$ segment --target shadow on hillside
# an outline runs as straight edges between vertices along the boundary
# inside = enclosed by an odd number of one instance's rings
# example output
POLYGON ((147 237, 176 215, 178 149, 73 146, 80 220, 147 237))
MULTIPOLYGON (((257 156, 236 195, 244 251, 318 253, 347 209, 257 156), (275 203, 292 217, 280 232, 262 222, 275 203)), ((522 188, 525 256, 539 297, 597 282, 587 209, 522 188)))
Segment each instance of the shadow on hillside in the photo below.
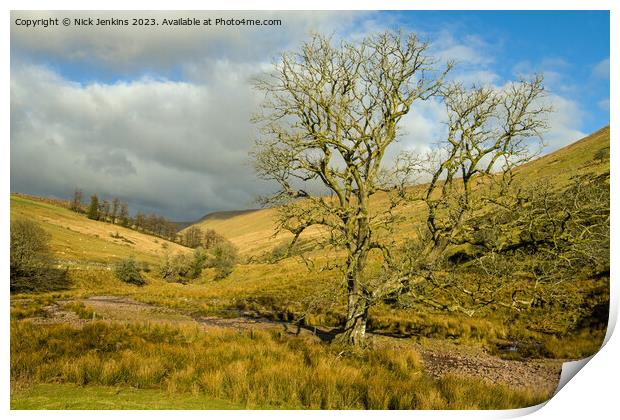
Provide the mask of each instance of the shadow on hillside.
POLYGON ((280 324, 282 324, 286 332, 290 334, 299 335, 302 330, 308 331, 317 337, 324 342, 330 342, 339 334, 343 332, 343 327, 328 328, 324 328, 313 326, 297 324, 291 324, 283 322, 280 324))

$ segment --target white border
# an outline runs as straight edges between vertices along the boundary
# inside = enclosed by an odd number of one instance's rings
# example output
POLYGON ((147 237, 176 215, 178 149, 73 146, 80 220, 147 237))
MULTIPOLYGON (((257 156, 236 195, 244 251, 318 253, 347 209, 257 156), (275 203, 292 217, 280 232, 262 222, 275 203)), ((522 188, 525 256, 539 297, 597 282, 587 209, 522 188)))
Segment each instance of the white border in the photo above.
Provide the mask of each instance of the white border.
MULTIPOLYGON (((198 10, 202 9, 221 10, 398 10, 402 9, 433 10, 611 10, 611 51, 618 51, 619 6, 612 0, 567 1, 529 0, 499 2, 491 0, 470 0, 466 2, 455 0, 421 0, 406 2, 395 0, 368 0, 350 1, 322 0, 293 2, 282 0, 267 0, 259 2, 214 0, 207 2, 195 0, 177 0, 173 2, 125 0, 95 1, 61 0, 50 3, 33 0, 6 0, 2 9, 1 32, 3 99, 0 106, 3 131, 0 159, 0 192, 2 223, 0 228, 2 255, 1 265, 4 281, 2 289, 2 339, 0 374, 2 381, 2 398, 0 402, 0 412, 15 418, 29 418, 43 415, 55 418, 78 418, 86 415, 90 418, 103 418, 120 415, 146 419, 165 418, 174 415, 192 418, 217 417, 224 415, 232 419, 249 417, 283 419, 293 416, 301 419, 321 417, 368 418, 383 418, 387 413, 377 411, 349 412, 324 411, 270 412, 229 412, 225 413, 193 412, 111 412, 101 411, 79 412, 9 412, 9 290, 8 286, 9 268, 8 260, 10 168, 9 155, 10 97, 9 91, 10 81, 9 69, 10 57, 10 10, 53 10, 198 10)), ((617 337, 608 335, 609 341, 578 375, 541 409, 533 413, 530 418, 543 419, 569 417, 609 418, 618 409, 617 392, 619 369, 618 355, 620 346, 617 337)), ((389 412, 389 416, 395 418, 470 418, 474 419, 515 417, 529 413, 531 409, 509 411, 487 412, 440 411, 430 412, 389 412)), ((610 317, 610 334, 617 319, 618 301, 618 282, 612 267, 612 309, 610 317)), ((617 206, 613 200, 617 195, 618 176, 612 170, 612 214, 617 214, 617 206)), ((612 79, 610 101, 614 106, 619 102, 616 81, 612 79)), ((612 220, 612 250, 619 250, 615 224, 612 220)), ((611 55, 611 74, 619 74, 617 56, 611 55)), ((618 112, 611 114, 611 124, 615 129, 618 119, 618 112)), ((611 160, 615 161, 617 152, 612 139, 611 160)))

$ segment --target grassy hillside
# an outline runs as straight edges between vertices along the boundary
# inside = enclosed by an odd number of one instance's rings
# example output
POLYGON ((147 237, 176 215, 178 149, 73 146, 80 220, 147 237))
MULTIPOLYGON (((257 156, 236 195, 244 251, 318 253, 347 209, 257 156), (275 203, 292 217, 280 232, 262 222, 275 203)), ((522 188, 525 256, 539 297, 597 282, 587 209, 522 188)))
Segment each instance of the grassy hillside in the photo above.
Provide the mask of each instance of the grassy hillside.
POLYGON ((11 220, 22 218, 30 219, 38 222, 51 236, 51 250, 60 264, 69 265, 82 265, 90 263, 109 264, 132 255, 138 259, 151 263, 157 263, 166 249, 173 253, 190 251, 185 247, 157 237, 142 233, 117 225, 91 220, 84 215, 75 213, 64 207, 19 195, 12 194, 10 202, 11 220))
POLYGON ((610 127, 607 126, 584 138, 577 141, 554 152, 541 157, 520 167, 518 172, 521 177, 532 180, 548 177, 553 177, 555 183, 567 180, 571 176, 589 172, 600 173, 609 169, 610 127), (600 152, 607 152, 602 154, 605 158, 599 159, 596 154, 600 152))
POLYGON ((209 229, 213 229, 233 242, 240 250, 243 254, 252 254, 257 253, 270 247, 275 241, 284 239, 285 236, 274 239, 275 229, 275 221, 276 211, 273 209, 262 209, 252 212, 239 214, 228 217, 207 217, 193 226, 197 227, 204 230, 209 229))
MULTIPOLYGON (((609 159, 599 159, 595 157, 599 151, 609 151, 610 139, 610 127, 608 126, 570 145, 539 158, 520 167, 517 172, 517 181, 525 183, 540 180, 547 177, 553 177, 552 182, 560 185, 565 183, 571 176, 589 172, 600 173, 609 169, 609 159)), ((285 232, 276 235, 276 227, 277 209, 269 208, 257 210, 215 213, 207 216, 192 226, 202 229, 213 229, 230 240, 239 248, 241 253, 247 255, 258 255, 291 238, 289 234, 285 232)), ((403 216, 405 221, 396 229, 398 236, 405 237, 414 233, 415 223, 421 221, 422 212, 424 208, 421 203, 402 207, 397 211, 403 216)), ((372 197, 372 204, 377 207, 384 207, 388 201, 386 195, 379 193, 372 197)))
MULTIPOLYGON (((339 274, 331 271, 311 272, 299 259, 289 258, 274 264, 241 264, 224 280, 214 281, 212 270, 207 269, 200 278, 187 285, 166 282, 152 272, 145 287, 138 288, 120 283, 110 271, 96 269, 71 274, 77 284, 73 293, 83 294, 123 294, 145 302, 163 304, 170 307, 206 314, 224 314, 230 309, 251 311, 277 319, 290 318, 303 312, 322 290, 336 290, 340 284, 334 280, 339 274)), ((45 229, 52 234, 52 250, 61 261, 96 262, 108 262, 131 255, 157 265, 161 262, 165 244, 173 252, 189 252, 186 248, 157 238, 120 227, 93 221, 62 208, 17 197, 11 197, 11 215, 31 217, 41 222, 45 229), (117 232, 134 243, 130 244, 110 236, 117 232)), ((532 179, 539 180, 545 175, 553 176, 552 182, 560 183, 579 172, 609 170, 609 159, 597 160, 593 157, 599 149, 609 146, 609 127, 558 151, 532 162, 519 171, 522 180, 532 179), (562 169, 552 171, 549 167, 562 169)), ((212 228, 229 238, 248 255, 270 250, 285 238, 274 238, 275 208, 218 217, 208 217, 197 226, 212 228)), ((455 315, 426 318, 423 314, 380 306, 372 309, 371 320, 374 326, 399 331, 413 331, 421 325, 433 324, 442 331, 453 329, 448 323, 475 324, 479 321, 455 315)), ((309 322, 314 324, 335 325, 344 311, 344 294, 341 299, 333 299, 328 306, 322 306, 319 311, 308 315, 309 322)), ((415 221, 421 219, 421 214, 412 206, 401 210, 406 216, 406 220, 397 230, 400 236, 412 235, 415 221)), ((489 329, 486 334, 493 337, 508 335, 507 328, 501 327, 496 334, 489 329)), ((328 259, 330 255, 323 255, 318 251, 317 258, 328 259)), ((385 198, 377 195, 375 202, 385 198)))
MULTIPOLYGON (((206 270, 202 277, 188 285, 169 284, 153 275, 147 286, 140 288, 122 285, 108 272, 93 281, 99 274, 85 272, 78 277, 81 293, 126 293, 145 301, 164 301, 169 305, 188 307, 212 313, 221 308, 238 307, 272 311, 282 315, 289 311, 299 311, 305 306, 304 299, 327 287, 336 287, 331 280, 338 274, 329 271, 313 272, 297 259, 291 258, 273 264, 241 264, 224 280, 214 282, 211 270, 206 270)), ((190 252, 186 247, 118 226, 90 220, 66 209, 16 196, 11 196, 11 217, 27 217, 39 221, 51 235, 52 251, 61 262, 87 263, 92 262, 107 263, 132 255, 139 259, 160 264, 165 247, 172 252, 190 252), (114 238, 117 233, 125 239, 114 238)), ((609 169, 609 159, 598 160, 594 158, 597 151, 609 146, 609 126, 588 137, 526 165, 519 172, 521 180, 539 180, 546 176, 551 176, 550 182, 560 183, 568 180, 570 176, 587 171, 601 172, 609 169)), ((202 228, 212 228, 230 239, 247 255, 269 250, 283 241, 285 237, 273 238, 276 209, 265 209, 254 211, 208 217, 197 225, 202 228)), ((404 237, 413 231, 415 221, 421 218, 420 212, 412 205, 401 210, 406 216, 405 221, 397 230, 399 235, 404 237)), ((380 195, 376 195, 375 203, 385 199, 380 195)), ((337 309, 345 302, 332 302, 337 309)), ((318 254, 319 259, 331 256, 318 254)))

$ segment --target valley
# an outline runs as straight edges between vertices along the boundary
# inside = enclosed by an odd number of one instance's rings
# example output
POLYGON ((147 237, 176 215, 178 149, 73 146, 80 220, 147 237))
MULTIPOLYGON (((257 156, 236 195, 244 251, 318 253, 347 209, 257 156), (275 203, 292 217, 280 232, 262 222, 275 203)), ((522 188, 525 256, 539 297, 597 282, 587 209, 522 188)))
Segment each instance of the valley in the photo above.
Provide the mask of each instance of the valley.
MULTIPOLYGON (((333 408, 400 409, 425 408, 514 408, 537 404, 548 399, 556 388, 562 362, 588 356, 598 351, 606 330, 601 324, 609 294, 608 273, 595 278, 574 278, 562 283, 558 306, 551 303, 516 312, 500 307, 471 314, 403 306, 386 299, 369 308, 368 349, 351 349, 333 340, 344 324, 347 301, 336 269, 313 269, 298 255, 282 256, 281 249, 293 235, 276 232, 277 208, 217 213, 185 228, 212 229, 236 246, 240 258, 230 273, 218 279, 215 268, 206 266, 195 278, 181 282, 166 280, 159 270, 168 256, 194 254, 194 250, 183 245, 118 225, 93 220, 47 201, 12 193, 11 198, 11 220, 26 219, 36 222, 49 236, 49 248, 55 269, 65 270, 71 285, 66 289, 38 292, 20 292, 11 294, 11 407, 16 408, 333 408), (120 281, 115 272, 118 263, 131 257, 136 262, 145 285, 139 286, 120 281), (98 395, 92 401, 79 394, 98 395)), ((578 176, 608 176, 610 161, 598 152, 609 148, 609 126, 586 138, 518 168, 516 182, 524 184, 542 180, 562 189, 578 176)), ((417 202, 397 208, 400 216, 393 238, 404 243, 417 232, 424 219, 424 207, 417 202)), ((318 229, 305 233, 306 256, 325 266, 342 255, 311 245, 326 233, 318 229)), ((377 194, 370 206, 387 206, 388 195, 377 194)))

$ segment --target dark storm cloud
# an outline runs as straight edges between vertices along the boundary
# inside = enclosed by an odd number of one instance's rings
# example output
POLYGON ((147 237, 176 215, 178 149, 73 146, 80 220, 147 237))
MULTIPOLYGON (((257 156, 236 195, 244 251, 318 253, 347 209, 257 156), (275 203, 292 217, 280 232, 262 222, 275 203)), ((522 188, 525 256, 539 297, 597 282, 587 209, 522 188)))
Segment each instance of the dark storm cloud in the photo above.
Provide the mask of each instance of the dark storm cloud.
POLYGON ((93 155, 87 156, 85 162, 87 166, 100 173, 108 176, 117 177, 121 177, 129 175, 133 175, 137 173, 134 165, 129 161, 124 153, 117 151, 106 151, 99 155, 93 155))
POLYGON ((62 196, 70 193, 75 184, 86 190, 108 195, 120 194, 143 206, 161 210, 173 217, 200 217, 204 211, 249 205, 254 192, 266 187, 255 181, 246 156, 255 134, 248 118, 257 104, 247 84, 237 82, 246 78, 248 68, 224 69, 216 84, 206 85, 144 79, 128 83, 82 85, 70 82, 41 66, 24 65, 18 67, 12 79, 12 190, 45 190, 42 184, 49 184, 49 193, 62 196), (39 180, 42 167, 49 176, 39 180))

